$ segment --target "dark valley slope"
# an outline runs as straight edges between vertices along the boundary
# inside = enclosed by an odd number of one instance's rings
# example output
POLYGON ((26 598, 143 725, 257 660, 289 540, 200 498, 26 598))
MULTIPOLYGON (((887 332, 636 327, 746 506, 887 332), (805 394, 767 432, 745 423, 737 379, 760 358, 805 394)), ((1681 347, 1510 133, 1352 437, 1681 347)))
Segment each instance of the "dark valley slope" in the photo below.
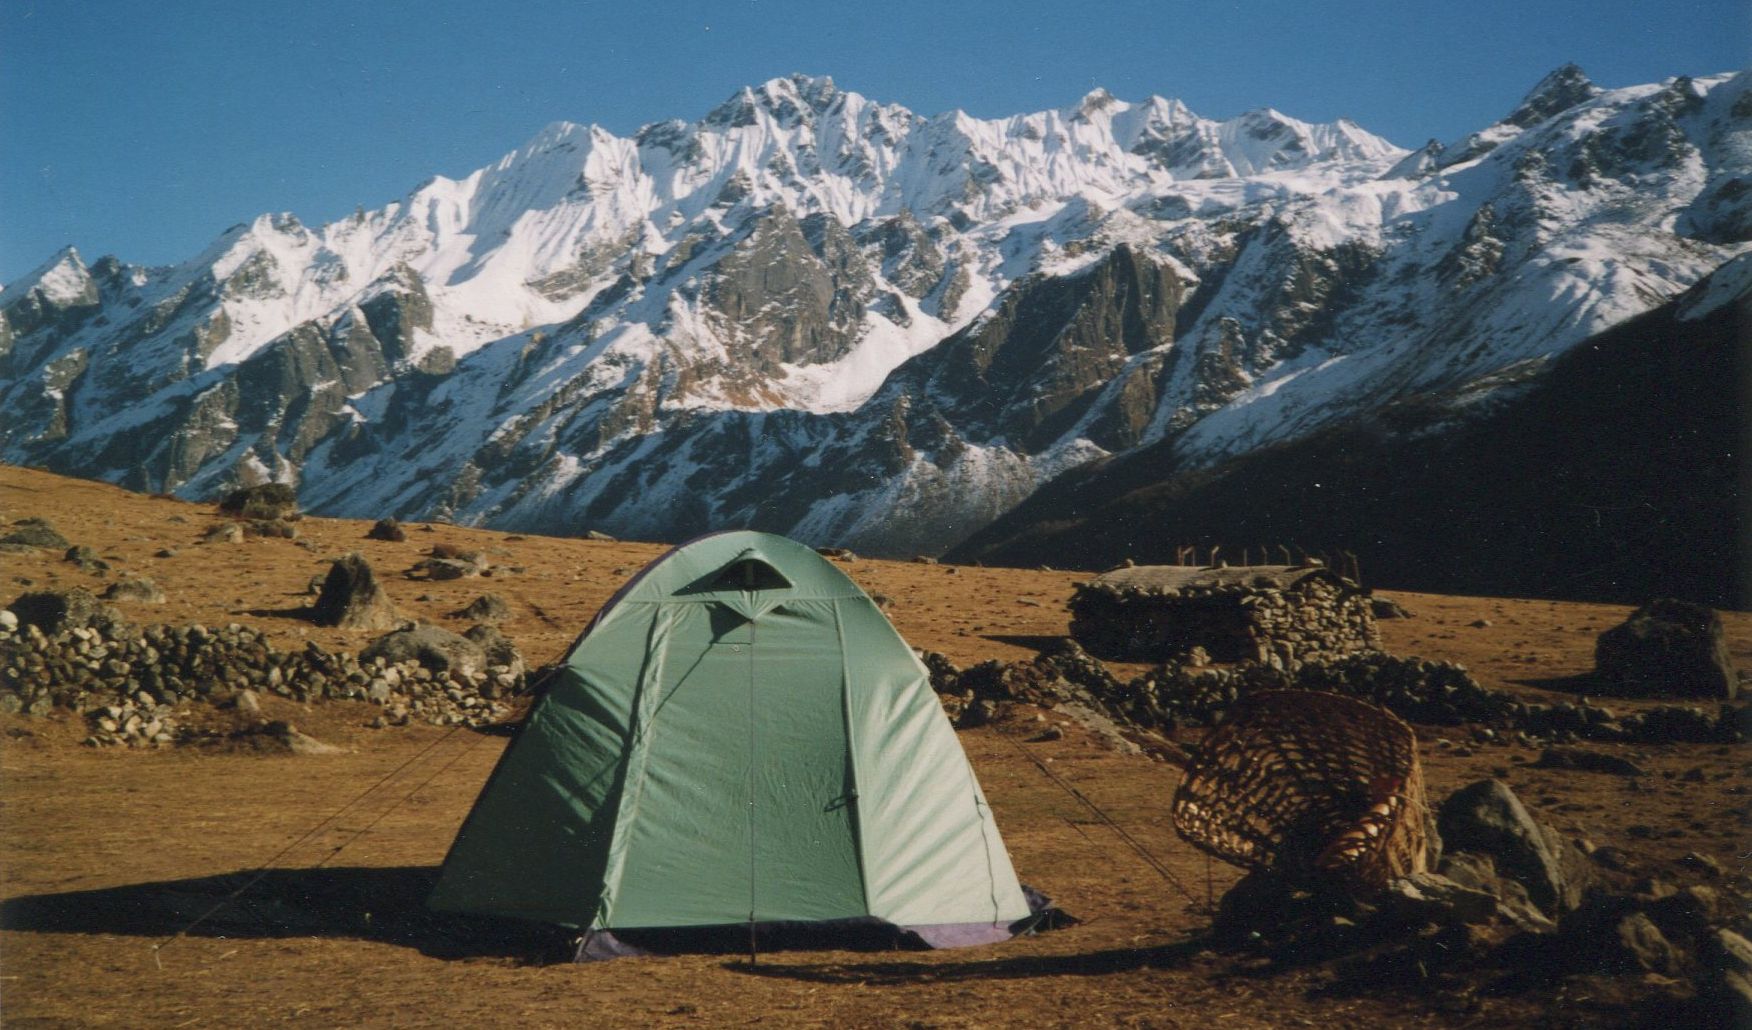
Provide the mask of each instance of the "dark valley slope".
POLYGON ((1354 551, 1369 585, 1413 590, 1634 602, 1669 594, 1723 607, 1751 608, 1746 490, 1749 482, 1748 386, 1752 378, 1752 271, 1742 258, 1673 302, 1620 324, 1556 359, 1524 386, 1496 390, 1482 403, 1470 392, 1411 399, 1318 434, 1205 469, 1175 468, 1172 441, 1064 475, 952 552, 951 559, 996 564, 1099 568, 1130 558, 1143 562, 1171 562, 1178 544, 1220 545, 1226 553, 1276 544, 1354 551))

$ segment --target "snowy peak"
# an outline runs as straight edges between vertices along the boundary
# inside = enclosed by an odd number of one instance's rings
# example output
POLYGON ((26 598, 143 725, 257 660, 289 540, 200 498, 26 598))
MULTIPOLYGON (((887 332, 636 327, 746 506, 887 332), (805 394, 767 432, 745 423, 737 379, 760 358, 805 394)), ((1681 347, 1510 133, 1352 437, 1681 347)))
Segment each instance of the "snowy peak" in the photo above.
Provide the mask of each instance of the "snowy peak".
POLYGON ((587 122, 555 121, 494 162, 459 178, 435 177, 395 202, 317 227, 272 214, 234 228, 176 268, 133 269, 64 252, 0 294, 0 458, 207 497, 247 470, 299 483, 307 508, 339 514, 433 515, 532 529, 590 525, 656 540, 738 523, 897 554, 943 548, 990 521, 1056 474, 1106 455, 1171 444, 1177 461, 1205 464, 1290 438, 1417 391, 1516 381, 1603 326, 1650 308, 1751 247, 1752 75, 1600 90, 1575 69, 1558 69, 1505 120, 1456 144, 1409 153, 1346 120, 1308 123, 1267 107, 1215 121, 1165 96, 1130 103, 1098 88, 1063 106, 986 120, 957 109, 926 117, 801 74, 744 87, 698 120, 657 121, 624 138, 587 122))
POLYGON ((96 303, 97 292, 89 270, 74 247, 66 246, 45 263, 0 291, 0 310, 4 310, 30 295, 35 295, 41 303, 62 307, 83 303, 96 303))
POLYGON ((1504 119, 1506 123, 1522 128, 1528 128, 1600 95, 1603 91, 1590 80, 1579 66, 1569 63, 1547 74, 1523 99, 1513 112, 1504 119))

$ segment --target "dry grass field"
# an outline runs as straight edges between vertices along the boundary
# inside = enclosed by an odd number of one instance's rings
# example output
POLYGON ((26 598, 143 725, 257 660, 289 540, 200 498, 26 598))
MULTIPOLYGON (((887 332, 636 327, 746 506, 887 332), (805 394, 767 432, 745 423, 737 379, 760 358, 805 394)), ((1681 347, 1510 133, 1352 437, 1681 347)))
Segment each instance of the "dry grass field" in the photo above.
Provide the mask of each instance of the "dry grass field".
MULTIPOLYGON (((1073 726, 1060 741, 1020 744, 1036 714, 960 735, 994 808, 1019 873, 1081 921, 1063 931, 955 952, 789 950, 760 955, 682 955, 580 965, 533 962, 526 946, 441 932, 421 913, 420 897, 505 741, 505 735, 419 726, 367 729, 375 707, 350 701, 305 706, 267 696, 263 710, 342 750, 303 756, 230 748, 98 749, 79 746, 86 732, 77 715, 0 716, 0 1016, 8 1027, 771 1025, 874 1026, 1108 1025, 1170 1027, 1613 1025, 1631 1020, 1658 982, 1584 980, 1474 996, 1461 1006, 1405 983, 1341 992, 1325 964, 1278 971, 1204 946, 1205 901, 1238 877, 1178 840, 1165 819, 1178 770, 1145 757, 1115 754, 1073 726), (387 781, 289 853, 234 905, 159 953, 152 949, 258 866, 385 777, 387 781), (1027 760, 1024 748, 1090 796, 1167 865, 1192 896, 1169 884, 1027 760)), ((151 576, 170 596, 167 604, 120 606, 136 622, 251 623, 289 649, 305 638, 356 651, 371 635, 317 629, 297 618, 309 578, 342 552, 363 551, 403 612, 461 629, 446 615, 488 589, 510 600, 514 616, 502 626, 533 664, 556 659, 615 588, 664 546, 522 536, 447 526, 415 527, 401 544, 364 540, 368 522, 305 518, 300 539, 198 544, 213 509, 15 468, 0 468, 0 519, 45 516, 72 542, 91 546, 118 571, 151 576), (432 584, 399 577, 434 542, 462 543, 522 572, 432 584)), ((1685 885, 1702 875, 1679 860, 1695 850, 1743 872, 1752 769, 1735 749, 1712 745, 1589 745, 1631 759, 1648 772, 1640 778, 1530 768, 1539 752, 1511 745, 1456 747, 1428 732, 1420 745, 1433 795, 1495 774, 1560 831, 1623 848, 1634 873, 1685 885)), ((1621 620, 1627 609, 1584 604, 1393 594, 1416 617, 1382 623, 1389 651, 1463 662, 1485 686, 1544 701, 1572 699, 1563 679, 1589 670, 1596 634, 1621 620)), ((868 591, 891 598, 890 616, 908 641, 962 662, 1031 657, 1030 639, 1066 633, 1065 603, 1079 574, 855 560, 843 567, 868 591)), ((0 555, 0 604, 31 588, 100 584, 57 554, 0 555)), ((1752 668, 1752 614, 1724 614, 1737 664, 1752 668)))

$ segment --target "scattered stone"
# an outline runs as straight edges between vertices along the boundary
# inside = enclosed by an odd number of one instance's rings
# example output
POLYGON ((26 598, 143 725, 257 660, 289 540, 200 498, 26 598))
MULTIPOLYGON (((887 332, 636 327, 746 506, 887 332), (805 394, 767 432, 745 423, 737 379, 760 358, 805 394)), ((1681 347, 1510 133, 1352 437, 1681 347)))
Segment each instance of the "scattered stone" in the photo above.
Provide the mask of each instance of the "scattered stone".
POLYGON ((480 596, 463 608, 451 613, 451 617, 486 623, 503 621, 511 618, 512 614, 509 604, 499 595, 488 593, 480 596))
POLYGON ((171 558, 176 556, 178 552, 172 548, 163 548, 154 553, 154 558, 166 559, 171 558))
POLYGON ((1480 618, 1468 624, 1470 628, 1491 628, 1494 624, 1491 620, 1480 618))
POLYGON ((1065 736, 1062 727, 1052 724, 1039 733, 1025 739, 1029 743, 1037 743, 1061 740, 1065 736))
POLYGON ((261 708, 258 696, 254 690, 245 689, 237 692, 233 699, 233 706, 239 711, 252 714, 259 713, 261 708))
POLYGON ((1673 599, 1659 599, 1639 607, 1624 623, 1600 634, 1595 648, 1596 675, 1604 691, 1624 696, 1683 696, 1733 699, 1739 685, 1726 646, 1721 618, 1713 609, 1673 599))
POLYGON ((831 547, 816 548, 817 553, 833 560, 844 562, 856 562, 858 557, 851 549, 831 547))
POLYGON ((296 493, 291 486, 281 483, 267 483, 235 490, 220 501, 219 510, 223 513, 251 520, 279 520, 298 515, 296 493))
POLYGON ((385 629, 399 624, 400 620, 387 594, 378 583, 370 566, 361 554, 353 552, 334 562, 311 609, 311 619, 318 625, 355 629, 385 629))
POLYGON ((917 564, 934 565, 939 564, 939 559, 926 555, 916 555, 912 558, 912 562, 917 564))
POLYGON ((368 539, 392 542, 404 542, 407 538, 407 533, 395 518, 384 518, 376 521, 366 535, 368 539))
POLYGON ((1545 749, 1538 761, 1532 767, 1596 772, 1624 776, 1642 776, 1647 774, 1643 769, 1627 759, 1599 752, 1574 747, 1554 747, 1545 749))
POLYGON ((94 549, 88 546, 80 545, 75 545, 67 548, 64 554, 64 560, 77 566, 81 571, 97 574, 101 574, 109 570, 110 566, 108 562, 99 557, 94 549))
POLYGON ((71 546, 70 542, 63 536, 45 519, 35 517, 22 519, 12 525, 4 535, 0 537, 0 543, 25 547, 58 550, 63 550, 71 546))
POLYGON ((107 588, 102 596, 106 600, 131 602, 149 604, 162 604, 166 602, 166 594, 150 578, 139 577, 120 580, 107 588))
POLYGON ((598 542, 617 542, 616 538, 610 535, 594 530, 587 530, 583 536, 584 539, 598 542))

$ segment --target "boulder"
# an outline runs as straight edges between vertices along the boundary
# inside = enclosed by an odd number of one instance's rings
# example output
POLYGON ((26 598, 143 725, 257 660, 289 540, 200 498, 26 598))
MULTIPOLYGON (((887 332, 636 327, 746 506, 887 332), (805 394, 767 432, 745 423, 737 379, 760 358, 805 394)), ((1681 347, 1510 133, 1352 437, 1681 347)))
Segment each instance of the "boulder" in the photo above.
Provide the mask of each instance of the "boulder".
POLYGON ((1493 779, 1476 782, 1453 793, 1441 806, 1437 820, 1438 831, 1448 852, 1475 852, 1490 857, 1497 873, 1524 886, 1533 903, 1549 917, 1573 910, 1579 904, 1586 885, 1578 855, 1572 855, 1573 847, 1554 831, 1534 819, 1508 785, 1493 779))
POLYGON ((202 543, 241 543, 245 536, 245 530, 241 524, 234 522, 226 522, 213 525, 203 534, 202 543))
POLYGON ((1596 643, 1596 675, 1605 691, 1627 696, 1673 696, 1734 698, 1738 684, 1727 649, 1720 615, 1712 609, 1680 600, 1659 599, 1639 607, 1624 623, 1601 634, 1596 643))
POLYGON ((80 588, 66 590, 48 590, 25 593, 8 605, 21 625, 35 625, 43 634, 52 635, 67 630, 94 627, 106 632, 124 623, 119 614, 88 591, 80 588))
POLYGON ((282 519, 298 514, 296 493, 291 486, 281 483, 268 483, 239 489, 229 494, 219 503, 219 510, 224 513, 249 519, 270 520, 282 519))
POLYGON ((431 558, 416 564, 409 572, 409 576, 417 576, 423 573, 426 580, 443 581, 476 577, 482 574, 484 567, 472 561, 456 558, 431 558))
POLYGON ((488 665, 500 665, 509 667, 514 675, 521 675, 525 668, 523 658, 512 641, 493 625, 476 625, 464 633, 464 638, 476 644, 486 654, 488 665))
POLYGON ((384 518, 376 521, 366 535, 368 539, 392 542, 404 542, 407 538, 406 532, 395 518, 384 518))
POLYGON ((120 580, 107 588, 102 596, 105 600, 122 601, 151 604, 162 604, 166 602, 166 594, 149 578, 140 577, 120 580))
POLYGON ((482 671, 489 663, 485 650, 474 641, 429 624, 422 624, 394 631, 375 640, 360 653, 360 660, 367 663, 380 658, 390 665, 414 660, 433 673, 473 673, 482 671))
POLYGON ((454 617, 465 619, 479 623, 496 623, 510 618, 512 614, 508 603, 499 595, 488 593, 478 597, 468 605, 450 614, 454 617))
POLYGON ((362 555, 355 551, 334 562, 311 609, 311 619, 319 625, 356 629, 385 629, 398 625, 400 620, 387 594, 379 584, 371 568, 362 555))
POLYGON ((65 549, 71 546, 69 541, 52 527, 47 520, 32 517, 20 520, 12 525, 0 539, 0 543, 28 547, 50 549, 65 549))

